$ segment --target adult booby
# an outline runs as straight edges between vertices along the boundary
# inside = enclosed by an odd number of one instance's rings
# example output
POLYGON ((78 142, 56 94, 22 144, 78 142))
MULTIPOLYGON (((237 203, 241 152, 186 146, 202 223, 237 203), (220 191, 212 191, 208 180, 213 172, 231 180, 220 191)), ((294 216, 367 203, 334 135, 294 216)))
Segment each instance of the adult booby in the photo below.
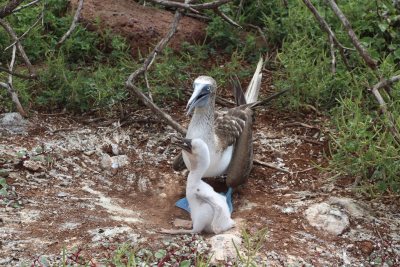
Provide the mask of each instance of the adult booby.
POLYGON ((198 139, 184 139, 178 144, 183 150, 183 154, 190 164, 190 172, 188 176, 186 188, 186 197, 188 201, 191 213, 192 225, 192 230, 185 230, 181 229, 177 230, 162 230, 161 232, 170 234, 191 233, 199 233, 204 232, 218 234, 234 227, 235 223, 231 218, 229 209, 225 196, 215 192, 213 188, 202 180, 205 172, 209 169, 210 163, 210 156, 208 146, 202 139, 196 138, 198 139))
MULTIPOLYGON (((252 79, 245 94, 240 90, 235 90, 235 99, 238 106, 224 111, 215 111, 215 103, 217 87, 216 81, 212 77, 206 76, 201 76, 196 78, 193 85, 194 89, 193 93, 188 102, 186 109, 189 115, 193 110, 193 116, 191 120, 187 131, 186 138, 191 139, 198 138, 203 140, 208 145, 210 160, 210 164, 208 168, 205 172, 204 177, 212 177, 227 174, 226 184, 230 188, 227 193, 232 192, 231 188, 234 188, 245 183, 252 167, 253 161, 253 141, 252 139, 253 111, 250 104, 256 102, 258 97, 262 77, 261 70, 263 62, 261 58, 252 79)), ((182 160, 188 169, 191 170, 191 163, 187 155, 183 154, 175 159, 173 166, 174 170, 181 170, 182 160)), ((187 201, 183 199, 177 202, 177 206, 189 211, 187 207, 187 201)), ((231 198, 230 194, 227 197, 230 208, 232 210, 231 198)))

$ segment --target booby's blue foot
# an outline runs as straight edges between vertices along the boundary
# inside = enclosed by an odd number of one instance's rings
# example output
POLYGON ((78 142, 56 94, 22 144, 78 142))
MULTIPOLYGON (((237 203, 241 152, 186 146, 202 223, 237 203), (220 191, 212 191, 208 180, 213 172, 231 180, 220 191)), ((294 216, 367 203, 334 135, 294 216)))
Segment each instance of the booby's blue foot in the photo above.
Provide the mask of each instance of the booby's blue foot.
POLYGON ((228 190, 225 195, 226 196, 226 200, 228 205, 228 207, 229 208, 231 215, 233 211, 233 207, 232 198, 233 190, 230 186, 228 189, 228 190))
MULTIPOLYGON (((233 189, 230 187, 229 187, 227 192, 225 193, 221 192, 220 194, 226 196, 226 200, 231 214, 233 212, 233 208, 232 197, 233 189)), ((190 213, 190 209, 188 200, 185 198, 181 198, 183 199, 179 199, 174 205, 190 213)))
POLYGON ((186 197, 181 199, 180 199, 175 203, 175 207, 176 206, 188 212, 189 214, 190 212, 190 210, 189 203, 186 197))

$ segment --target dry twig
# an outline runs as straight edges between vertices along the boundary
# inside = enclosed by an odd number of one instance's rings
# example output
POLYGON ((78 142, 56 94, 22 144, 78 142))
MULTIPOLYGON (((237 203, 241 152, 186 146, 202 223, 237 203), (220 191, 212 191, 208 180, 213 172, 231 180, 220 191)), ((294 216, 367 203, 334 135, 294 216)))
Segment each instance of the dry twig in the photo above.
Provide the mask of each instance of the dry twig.
POLYGON ((349 37, 351 41, 367 65, 372 69, 376 69, 377 65, 376 61, 372 59, 372 58, 361 44, 358 39, 351 26, 350 23, 343 13, 337 5, 334 0, 326 0, 330 5, 333 11, 339 19, 347 31, 349 37))
POLYGON ((389 129, 397 142, 399 146, 400 144, 400 135, 399 131, 396 126, 396 121, 391 113, 387 110, 387 105, 379 91, 379 89, 389 86, 394 83, 400 81, 400 75, 398 75, 381 81, 372 87, 371 91, 373 95, 374 95, 378 102, 380 106, 382 113, 387 117, 389 124, 389 129))
POLYGON ((14 9, 13 13, 17 12, 23 9, 31 6, 36 4, 42 0, 35 0, 27 4, 20 6, 15 9, 14 9))
POLYGON ((195 13, 199 13, 198 10, 219 8, 218 7, 231 1, 232 0, 219 0, 201 4, 190 4, 185 2, 185 3, 178 2, 165 0, 150 0, 151 2, 159 4, 164 6, 169 7, 181 8, 189 10, 195 13))
POLYGON ((332 39, 334 43, 338 48, 341 56, 345 65, 351 74, 351 69, 346 56, 345 54, 345 50, 352 50, 349 48, 347 48, 342 45, 336 37, 334 33, 328 24, 324 19, 319 13, 315 7, 310 1, 311 0, 303 0, 303 1, 306 6, 312 13, 316 19, 320 26, 332 39))
POLYGON ((291 172, 282 168, 281 168, 276 165, 271 163, 267 163, 259 160, 254 159, 253 162, 255 164, 256 164, 270 168, 286 173, 291 174, 291 172))
POLYGON ((59 41, 56 46, 57 48, 61 46, 64 41, 69 37, 76 27, 80 16, 81 11, 83 7, 84 0, 80 0, 72 22, 69 29, 68 30, 62 37, 59 41))
POLYGON ((134 72, 129 76, 126 82, 126 87, 131 90, 142 100, 144 104, 148 107, 155 113, 163 119, 165 119, 167 123, 180 133, 184 135, 186 134, 186 129, 182 127, 179 123, 172 119, 172 117, 164 112, 147 97, 135 84, 136 80, 138 76, 145 73, 150 65, 154 60, 157 54, 161 52, 171 39, 175 33, 177 29, 178 24, 182 16, 181 10, 177 10, 175 13, 174 19, 170 29, 166 36, 162 39, 161 39, 153 50, 145 60, 142 66, 134 72))
POLYGON ((17 48, 27 67, 29 71, 31 76, 36 76, 36 73, 27 55, 26 54, 24 49, 19 41, 19 40, 16 34, 12 28, 9 24, 9 23, 4 20, 0 18, 0 24, 7 32, 10 36, 16 43, 15 43, 17 48))
POLYGON ((19 37, 14 42, 4 49, 4 51, 8 50, 9 48, 13 46, 18 42, 24 38, 40 21, 43 17, 43 12, 41 12, 41 13, 36 21, 19 37))
POLYGON ((11 71, 8 69, 1 66, 0 67, 0 71, 5 72, 14 76, 24 79, 34 79, 38 78, 34 76, 30 76, 19 73, 12 71, 11 71))

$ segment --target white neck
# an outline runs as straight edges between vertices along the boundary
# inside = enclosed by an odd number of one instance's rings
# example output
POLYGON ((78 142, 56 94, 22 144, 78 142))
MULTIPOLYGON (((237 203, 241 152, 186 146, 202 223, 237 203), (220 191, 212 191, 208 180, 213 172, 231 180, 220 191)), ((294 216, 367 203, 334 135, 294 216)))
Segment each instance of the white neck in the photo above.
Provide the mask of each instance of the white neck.
POLYGON ((187 138, 200 138, 204 140, 207 144, 209 148, 214 146, 214 112, 215 98, 211 98, 208 106, 202 107, 196 107, 192 118, 189 125, 187 133, 187 138))

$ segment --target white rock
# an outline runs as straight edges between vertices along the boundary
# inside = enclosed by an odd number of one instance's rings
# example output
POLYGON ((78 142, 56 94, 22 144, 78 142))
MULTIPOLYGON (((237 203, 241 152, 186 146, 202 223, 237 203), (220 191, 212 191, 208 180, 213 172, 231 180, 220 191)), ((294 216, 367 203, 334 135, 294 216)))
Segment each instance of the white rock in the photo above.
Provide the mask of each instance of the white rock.
POLYGON ((339 235, 343 233, 349 226, 349 220, 347 215, 343 212, 336 208, 331 206, 327 203, 317 203, 310 206, 305 212, 306 218, 311 225, 321 230, 326 231, 332 234, 339 235))
POLYGON ((4 129, 5 130, 10 133, 15 134, 21 134, 26 132, 26 128, 28 125, 28 121, 24 119, 23 118, 19 113, 15 112, 13 113, 5 113, 0 115, 0 130, 4 129))
POLYGON ((236 226, 232 228, 226 232, 221 234, 215 235, 208 239, 207 242, 211 245, 210 251, 212 255, 210 262, 211 265, 218 265, 218 263, 225 262, 233 260, 234 261, 238 256, 236 252, 235 246, 241 252, 241 245, 242 241, 241 232, 240 232, 243 226, 243 219, 235 219, 236 226))
POLYGON ((40 161, 26 160, 23 162, 23 166, 27 169, 31 171, 35 171, 34 172, 43 170, 44 169, 43 166, 40 161))
POLYGON ((211 248, 212 258, 210 263, 215 264, 222 261, 226 261, 236 259, 237 255, 235 247, 233 241, 240 252, 242 238, 236 234, 226 233, 222 234, 216 235, 210 238, 209 241, 211 248))
POLYGON ((336 205, 345 210, 352 217, 357 218, 355 219, 360 219, 364 218, 370 221, 374 219, 367 210, 364 209, 359 205, 353 199, 341 197, 330 197, 328 201, 329 205, 336 205))

